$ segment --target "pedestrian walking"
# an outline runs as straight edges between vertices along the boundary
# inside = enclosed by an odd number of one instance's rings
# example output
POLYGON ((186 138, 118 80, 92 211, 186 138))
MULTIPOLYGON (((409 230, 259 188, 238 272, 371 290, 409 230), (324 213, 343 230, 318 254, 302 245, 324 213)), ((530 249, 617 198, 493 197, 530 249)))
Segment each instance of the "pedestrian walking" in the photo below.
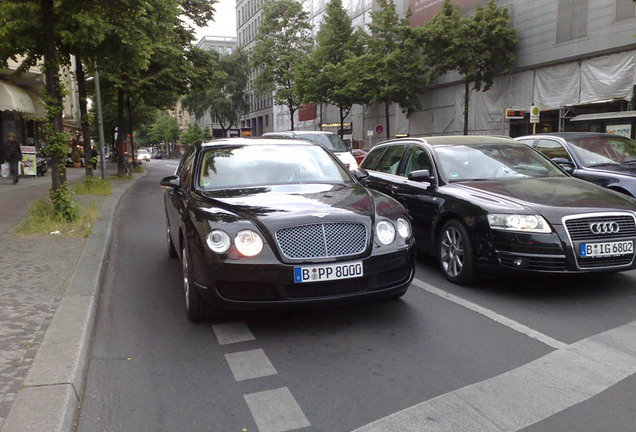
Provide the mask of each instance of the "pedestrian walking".
POLYGON ((19 164, 22 160, 22 155, 19 142, 15 140, 15 133, 8 133, 8 141, 5 147, 4 152, 4 156, 6 160, 10 165, 10 171, 13 178, 13 184, 18 183, 19 175, 19 164))

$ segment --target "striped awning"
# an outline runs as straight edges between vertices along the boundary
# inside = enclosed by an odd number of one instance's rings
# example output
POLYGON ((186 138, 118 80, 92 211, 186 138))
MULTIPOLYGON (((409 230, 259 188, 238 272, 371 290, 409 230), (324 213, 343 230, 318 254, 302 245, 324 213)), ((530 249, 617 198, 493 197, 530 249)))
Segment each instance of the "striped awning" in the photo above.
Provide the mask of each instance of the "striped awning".
POLYGON ((27 113, 23 115, 23 118, 29 120, 39 121, 43 122, 47 120, 47 114, 46 109, 42 100, 39 96, 32 91, 29 91, 28 93, 32 101, 34 108, 34 113, 27 113))
POLYGON ((17 112, 34 114, 35 110, 32 99, 25 90, 7 81, 0 80, 0 111, 17 111, 17 112))

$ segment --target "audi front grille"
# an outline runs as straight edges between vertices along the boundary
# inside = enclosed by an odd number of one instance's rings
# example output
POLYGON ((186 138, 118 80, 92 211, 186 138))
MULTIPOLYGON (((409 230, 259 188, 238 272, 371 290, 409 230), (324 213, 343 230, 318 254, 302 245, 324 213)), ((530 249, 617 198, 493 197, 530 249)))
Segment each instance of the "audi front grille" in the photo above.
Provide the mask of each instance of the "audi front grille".
POLYGON ((630 213, 620 212, 609 212, 605 213, 589 214, 564 217, 563 221, 572 245, 578 267, 582 269, 605 268, 628 266, 634 261, 634 253, 618 256, 592 257, 579 257, 577 252, 579 243, 595 243, 631 239, 636 242, 636 216, 630 213))
POLYGON ((279 229, 275 235, 278 246, 285 257, 291 259, 304 259, 333 258, 356 255, 364 252, 368 242, 367 228, 364 224, 356 223, 318 223, 279 229))

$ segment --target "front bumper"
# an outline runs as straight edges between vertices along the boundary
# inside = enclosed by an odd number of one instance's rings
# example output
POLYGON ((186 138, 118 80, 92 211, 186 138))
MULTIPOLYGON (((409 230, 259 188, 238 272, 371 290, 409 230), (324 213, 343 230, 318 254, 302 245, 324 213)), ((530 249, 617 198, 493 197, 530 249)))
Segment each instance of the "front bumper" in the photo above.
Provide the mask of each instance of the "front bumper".
MULTIPOLYGON (((483 270, 495 267, 503 268, 508 272, 535 273, 579 273, 613 271, 623 271, 636 268, 636 263, 634 253, 614 257, 592 258, 583 258, 579 256, 579 245, 583 242, 570 240, 564 226, 555 226, 556 232, 549 234, 534 234, 516 233, 493 230, 488 240, 480 241, 481 247, 477 262, 478 269, 483 270)), ((632 240, 636 245, 636 238, 627 237, 622 240, 632 240)))
POLYGON ((414 276, 415 250, 412 246, 389 254, 376 255, 351 261, 363 261, 363 277, 320 282, 294 283, 294 265, 272 260, 256 264, 249 261, 228 261, 211 265, 201 262, 195 266, 195 285, 205 300, 215 305, 229 309, 253 309, 344 304, 362 300, 389 297, 399 294, 407 290, 414 276))

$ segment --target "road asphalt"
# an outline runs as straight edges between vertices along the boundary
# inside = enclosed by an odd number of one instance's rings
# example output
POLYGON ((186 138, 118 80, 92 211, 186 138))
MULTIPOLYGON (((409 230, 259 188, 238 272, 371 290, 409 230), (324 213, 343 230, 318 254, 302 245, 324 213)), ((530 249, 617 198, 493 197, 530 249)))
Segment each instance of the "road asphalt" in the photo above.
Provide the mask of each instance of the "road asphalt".
MULTIPOLYGON (((56 234, 26 237, 14 235, 11 230, 25 218, 29 206, 34 200, 48 196, 51 185, 50 172, 42 177, 22 177, 16 186, 12 184, 12 179, 0 177, 0 432, 72 432, 81 399, 100 286, 108 251, 114 215, 121 197, 143 174, 134 174, 132 180, 111 180, 113 193, 105 199, 93 199, 102 208, 88 238, 61 237, 56 234)), ((83 168, 70 168, 66 170, 69 183, 82 179, 85 172, 83 168)), ((116 172, 115 164, 108 164, 107 171, 110 176, 116 172)))

